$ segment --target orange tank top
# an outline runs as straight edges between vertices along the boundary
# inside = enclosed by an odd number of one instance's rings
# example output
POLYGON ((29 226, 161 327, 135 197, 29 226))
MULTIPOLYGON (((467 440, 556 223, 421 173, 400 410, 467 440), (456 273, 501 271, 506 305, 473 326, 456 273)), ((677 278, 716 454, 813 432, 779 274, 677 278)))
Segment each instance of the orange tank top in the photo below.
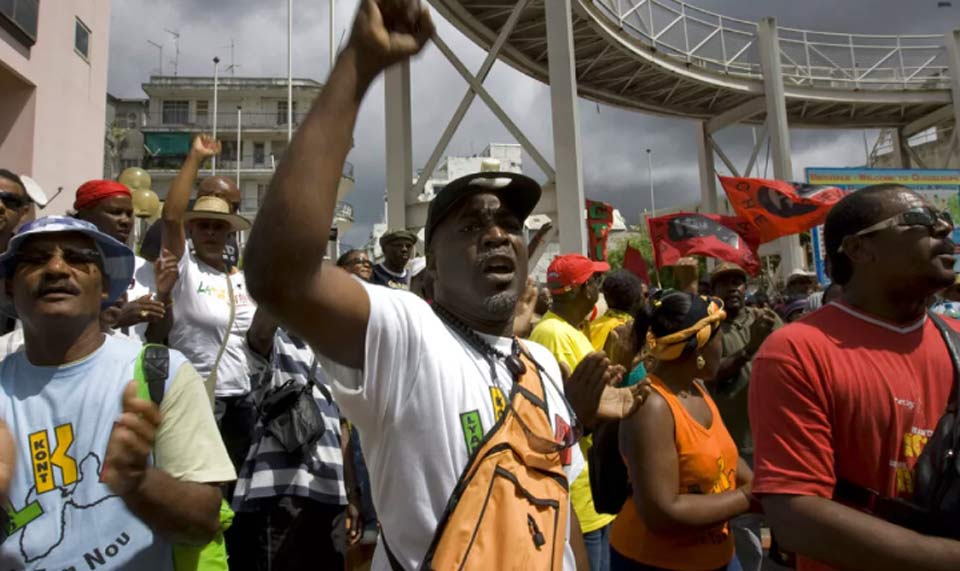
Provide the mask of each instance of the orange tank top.
MULTIPOLYGON (((652 532, 646 527, 631 497, 625 504, 611 528, 611 545, 623 556, 647 565, 679 571, 703 571, 721 568, 728 564, 734 553, 734 541, 726 523, 712 527, 662 533, 652 532)), ((652 388, 662 396, 670 407, 675 426, 675 444, 679 461, 679 494, 714 494, 736 489, 737 447, 724 425, 712 398, 696 383, 697 388, 703 396, 711 412, 712 422, 709 428, 703 426, 692 417, 677 397, 659 378, 651 376, 652 388)))

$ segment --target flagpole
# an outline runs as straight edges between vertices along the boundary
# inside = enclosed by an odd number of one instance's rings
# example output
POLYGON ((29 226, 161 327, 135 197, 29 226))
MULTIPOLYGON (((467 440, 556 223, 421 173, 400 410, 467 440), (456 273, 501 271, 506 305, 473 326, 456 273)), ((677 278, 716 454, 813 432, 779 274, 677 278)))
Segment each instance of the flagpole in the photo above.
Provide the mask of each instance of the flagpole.
POLYGON ((650 190, 651 204, 651 217, 656 217, 655 195, 654 188, 653 174, 652 157, 652 151, 648 148, 646 152, 648 160, 648 174, 650 190))

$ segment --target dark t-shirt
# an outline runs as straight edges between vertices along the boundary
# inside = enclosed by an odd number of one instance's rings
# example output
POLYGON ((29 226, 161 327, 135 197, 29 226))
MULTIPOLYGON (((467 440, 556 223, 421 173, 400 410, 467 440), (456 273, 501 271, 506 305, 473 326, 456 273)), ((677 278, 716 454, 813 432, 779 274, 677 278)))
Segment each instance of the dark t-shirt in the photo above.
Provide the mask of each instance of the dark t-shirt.
POLYGON ((404 271, 403 275, 399 276, 384 267, 383 263, 374 265, 371 279, 371 283, 388 287, 393 289, 410 290, 410 276, 408 271, 404 271))

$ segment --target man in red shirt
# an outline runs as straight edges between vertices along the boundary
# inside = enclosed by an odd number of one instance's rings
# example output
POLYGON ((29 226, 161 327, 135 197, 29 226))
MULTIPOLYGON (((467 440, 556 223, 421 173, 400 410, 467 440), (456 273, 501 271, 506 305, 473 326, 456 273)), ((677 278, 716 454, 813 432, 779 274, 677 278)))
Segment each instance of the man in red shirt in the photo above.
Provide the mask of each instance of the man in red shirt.
POLYGON ((826 247, 834 281, 843 286, 843 297, 813 314, 772 334, 755 358, 750 385, 749 406, 755 449, 754 493, 761 498, 767 517, 785 549, 798 553, 799 571, 831 569, 882 571, 960 569, 960 542, 924 535, 887 522, 835 499, 835 488, 841 479, 878 492, 881 496, 911 498, 913 491, 912 468, 946 407, 955 377, 946 346, 934 323, 925 316, 929 297, 954 282, 952 222, 914 193, 896 185, 877 185, 852 193, 835 206, 825 222, 826 247))

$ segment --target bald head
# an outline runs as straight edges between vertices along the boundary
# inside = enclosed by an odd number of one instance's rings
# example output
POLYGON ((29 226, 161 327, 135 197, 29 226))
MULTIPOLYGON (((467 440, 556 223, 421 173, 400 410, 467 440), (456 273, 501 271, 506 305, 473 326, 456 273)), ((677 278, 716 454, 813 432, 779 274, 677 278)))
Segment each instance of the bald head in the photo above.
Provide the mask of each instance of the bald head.
POLYGON ((206 196, 214 196, 222 199, 229 203, 233 212, 239 211, 242 199, 241 193, 234 181, 228 177, 218 176, 212 176, 203 179, 200 183, 197 196, 198 198, 206 196))

